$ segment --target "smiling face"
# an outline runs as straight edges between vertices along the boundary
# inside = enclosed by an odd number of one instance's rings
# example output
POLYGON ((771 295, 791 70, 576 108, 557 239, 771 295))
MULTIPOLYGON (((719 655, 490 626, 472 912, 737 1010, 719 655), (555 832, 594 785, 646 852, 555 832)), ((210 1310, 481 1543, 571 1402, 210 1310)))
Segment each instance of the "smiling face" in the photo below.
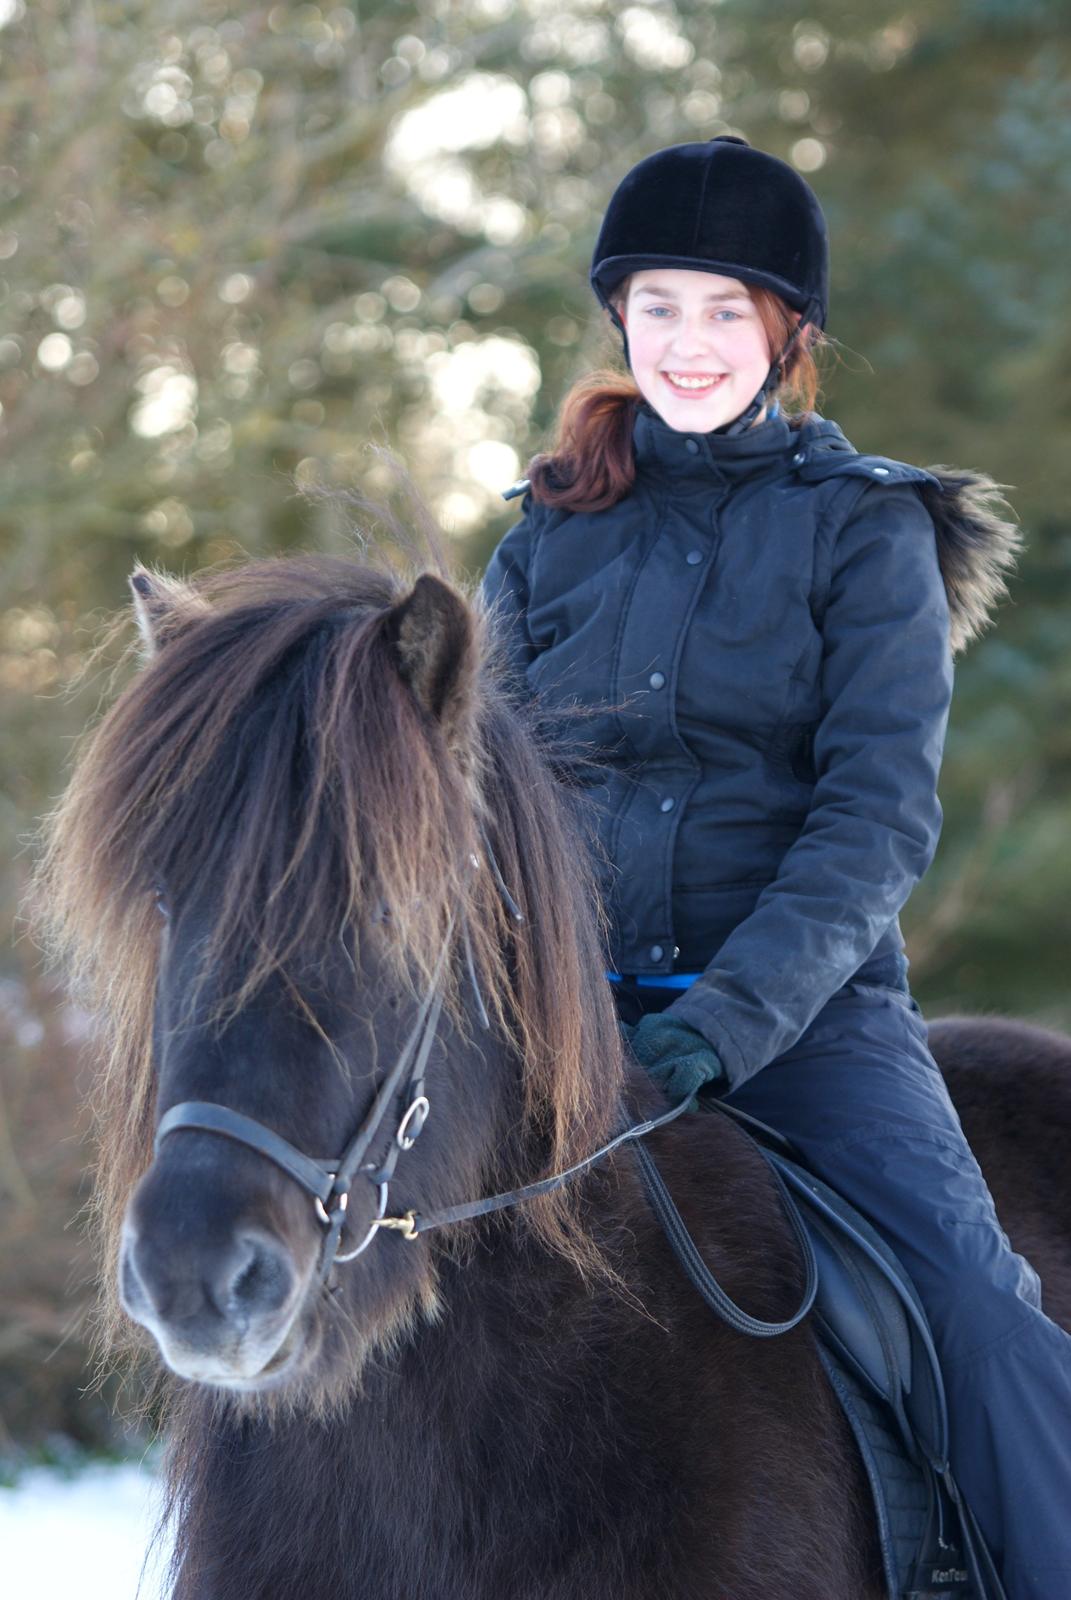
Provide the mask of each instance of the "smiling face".
POLYGON ((637 272, 630 278, 626 303, 619 308, 627 329, 631 370, 642 395, 667 423, 678 431, 709 432, 737 418, 755 398, 767 376, 771 357, 763 325, 746 286, 739 280, 701 271, 655 268, 637 272))

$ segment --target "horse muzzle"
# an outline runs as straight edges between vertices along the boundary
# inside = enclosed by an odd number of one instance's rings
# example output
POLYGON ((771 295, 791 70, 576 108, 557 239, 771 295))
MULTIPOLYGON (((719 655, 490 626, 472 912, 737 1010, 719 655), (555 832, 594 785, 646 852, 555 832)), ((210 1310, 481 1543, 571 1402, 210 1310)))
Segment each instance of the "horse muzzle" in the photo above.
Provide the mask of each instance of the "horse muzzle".
POLYGON ((302 1359, 301 1314, 311 1274, 311 1263, 301 1272, 284 1244, 262 1228, 246 1227, 210 1240, 185 1236, 182 1229, 167 1230, 171 1237, 162 1239, 158 1228, 141 1231, 130 1214, 124 1226, 119 1265, 120 1298, 126 1313, 152 1335, 166 1364, 181 1378, 234 1388, 258 1387, 288 1374, 302 1359))

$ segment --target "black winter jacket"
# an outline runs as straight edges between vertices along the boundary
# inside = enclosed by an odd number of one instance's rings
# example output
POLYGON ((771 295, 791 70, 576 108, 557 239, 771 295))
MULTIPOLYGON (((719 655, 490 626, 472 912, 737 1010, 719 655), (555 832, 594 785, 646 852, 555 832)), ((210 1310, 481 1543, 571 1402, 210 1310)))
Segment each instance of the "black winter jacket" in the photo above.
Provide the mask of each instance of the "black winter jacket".
POLYGON ((637 475, 632 493, 607 511, 577 514, 550 509, 525 494, 522 518, 499 545, 484 579, 484 594, 498 614, 512 667, 559 728, 589 816, 612 930, 609 959, 622 974, 705 970, 672 1011, 708 1037, 735 1087, 791 1046, 833 993, 851 979, 902 983, 906 967, 897 914, 933 856, 941 823, 937 783, 952 685, 951 654, 984 623, 1017 547, 1017 531, 994 512, 996 485, 979 474, 920 468, 856 452, 832 420, 774 416, 740 437, 676 432, 642 402, 633 427, 637 475), (562 715, 570 705, 586 708, 581 720, 562 715))

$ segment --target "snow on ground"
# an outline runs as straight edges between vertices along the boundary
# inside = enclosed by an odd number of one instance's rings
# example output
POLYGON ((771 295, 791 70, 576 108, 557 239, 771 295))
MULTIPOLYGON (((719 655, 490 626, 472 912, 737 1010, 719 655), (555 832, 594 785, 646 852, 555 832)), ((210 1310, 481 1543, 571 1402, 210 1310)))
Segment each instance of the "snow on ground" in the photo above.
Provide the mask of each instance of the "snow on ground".
POLYGON ((161 1562, 157 1558, 141 1573, 159 1505, 157 1484, 149 1471, 136 1465, 90 1465, 71 1476, 41 1467, 23 1472, 13 1488, 0 1487, 0 1571, 4 1600, 161 1600, 161 1562))

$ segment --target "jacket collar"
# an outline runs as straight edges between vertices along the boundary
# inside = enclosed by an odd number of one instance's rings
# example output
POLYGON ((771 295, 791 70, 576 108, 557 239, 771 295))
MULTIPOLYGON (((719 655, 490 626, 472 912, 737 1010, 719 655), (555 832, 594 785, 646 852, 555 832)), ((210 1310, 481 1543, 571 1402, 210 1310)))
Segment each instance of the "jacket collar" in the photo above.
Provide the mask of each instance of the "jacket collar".
POLYGON ((670 427, 644 400, 638 404, 633 430, 633 446, 638 469, 684 482, 732 482, 781 470, 792 471, 793 459, 802 446, 821 440, 824 448, 852 449, 837 424, 812 413, 794 428, 780 411, 737 437, 713 433, 680 432, 670 427))

